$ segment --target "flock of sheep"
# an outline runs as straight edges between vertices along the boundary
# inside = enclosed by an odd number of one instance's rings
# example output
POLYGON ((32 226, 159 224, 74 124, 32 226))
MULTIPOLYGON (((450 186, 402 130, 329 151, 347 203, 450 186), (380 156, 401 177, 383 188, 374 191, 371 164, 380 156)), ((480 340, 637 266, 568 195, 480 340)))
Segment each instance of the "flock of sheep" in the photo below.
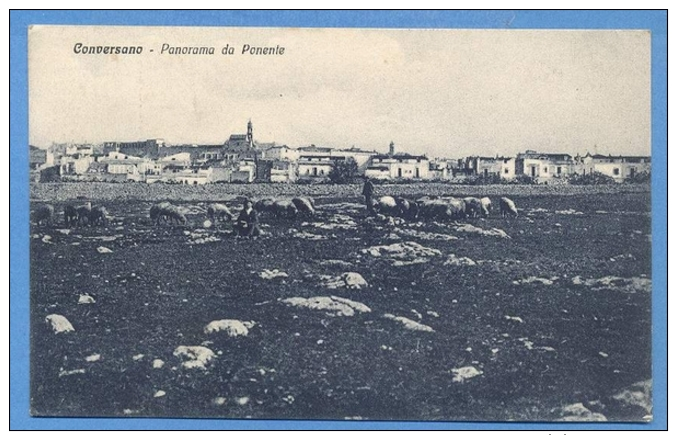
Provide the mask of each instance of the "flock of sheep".
MULTIPOLYGON (((492 209, 492 203, 489 197, 478 198, 474 197, 457 198, 448 196, 425 196, 415 201, 400 197, 384 196, 376 200, 372 200, 371 209, 377 213, 388 216, 400 217, 411 220, 421 219, 430 220, 452 220, 468 218, 487 217, 492 209)), ((500 214, 504 217, 511 216, 517 216, 518 212, 514 203, 511 199, 502 196, 499 201, 500 214)))
MULTIPOLYGON (((99 205, 93 207, 91 201, 79 206, 69 205, 64 206, 64 219, 67 227, 84 225, 101 226, 106 225, 109 218, 108 212, 104 206, 99 205)), ((55 214, 55 210, 53 206, 48 204, 44 204, 36 208, 34 215, 34 220, 37 225, 52 225, 55 214)))
MULTIPOLYGON (((481 217, 487 217, 492 209, 492 202, 488 197, 480 198, 472 197, 458 198, 446 196, 425 196, 413 201, 402 197, 383 196, 371 200, 369 210, 376 215, 399 217, 408 220, 434 220, 439 221, 481 217)), ((262 199, 253 204, 253 208, 259 213, 281 218, 294 218, 299 215, 307 217, 315 214, 315 203, 311 197, 296 197, 291 199, 262 199)), ((88 202, 81 206, 68 205, 64 206, 64 218, 66 226, 104 226, 110 218, 105 206, 93 206, 88 202)), ((149 213, 150 221, 156 225, 165 223, 185 225, 188 221, 183 209, 168 202, 161 202, 151 206, 149 213)), ((206 214, 210 222, 235 220, 235 216, 225 204, 213 203, 207 206, 206 214)), ((37 225, 51 225, 55 215, 54 206, 45 203, 34 210, 34 220, 37 225)), ((504 217, 517 216, 517 208, 512 200, 502 196, 499 200, 500 215, 504 217)))

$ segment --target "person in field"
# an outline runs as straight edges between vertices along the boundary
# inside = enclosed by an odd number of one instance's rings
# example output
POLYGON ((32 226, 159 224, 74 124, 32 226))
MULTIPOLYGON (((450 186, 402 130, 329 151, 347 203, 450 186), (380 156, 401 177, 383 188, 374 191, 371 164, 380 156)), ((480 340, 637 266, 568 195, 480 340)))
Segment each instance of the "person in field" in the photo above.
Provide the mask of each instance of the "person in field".
POLYGON ((374 185, 368 177, 365 177, 365 182, 362 190, 362 194, 365 198, 366 207, 368 212, 371 213, 373 212, 373 206, 372 197, 374 193, 374 185))
POLYGON ((258 218, 257 213, 253 208, 253 204, 251 200, 247 199, 244 202, 244 207, 237 220, 235 226, 236 234, 241 237, 246 237, 259 236, 261 232, 258 226, 258 218))

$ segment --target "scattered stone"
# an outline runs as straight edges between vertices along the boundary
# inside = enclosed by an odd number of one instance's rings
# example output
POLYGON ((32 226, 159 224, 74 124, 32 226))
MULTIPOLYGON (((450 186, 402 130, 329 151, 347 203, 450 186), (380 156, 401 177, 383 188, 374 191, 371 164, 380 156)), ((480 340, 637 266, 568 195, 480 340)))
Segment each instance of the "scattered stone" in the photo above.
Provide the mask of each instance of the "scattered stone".
POLYGON ((286 278, 288 277, 288 273, 275 269, 271 270, 265 269, 259 273, 259 276, 264 279, 286 278))
POLYGON ((651 279, 644 277, 623 278, 614 276, 608 276, 600 278, 583 279, 581 276, 572 277, 572 284, 577 285, 582 285, 590 287, 595 290, 600 290, 605 289, 619 291, 626 293, 651 292, 652 283, 651 279))
POLYGON ((467 380, 472 378, 483 374, 483 372, 472 366, 463 366, 465 367, 451 369, 450 372, 455 375, 451 381, 458 383, 463 383, 467 380))
POLYGON ((555 421, 607 421, 607 418, 601 413, 592 412, 581 403, 570 404, 559 409, 555 409, 554 412, 560 416, 555 421))
POLYGON ((58 376, 60 377, 73 375, 76 374, 84 374, 86 373, 85 369, 76 369, 67 371, 62 369, 61 369, 58 376))
POLYGON ((244 397, 240 397, 235 399, 235 403, 236 403, 241 406, 243 406, 250 402, 250 398, 245 396, 244 397))
POLYGON ((213 403, 218 406, 221 406, 226 404, 227 403, 227 399, 223 397, 217 397, 213 399, 213 403))
POLYGON ((353 316, 356 312, 363 313, 371 312, 371 309, 365 305, 351 300, 334 296, 317 296, 312 298, 294 297, 281 300, 281 302, 288 306, 305 308, 315 310, 325 311, 327 315, 332 317, 343 316, 353 316))
POLYGON ((152 368, 155 369, 161 369, 164 365, 165 364, 163 360, 159 359, 154 359, 152 362, 152 368))
POLYGON ((52 237, 48 235, 44 235, 41 240, 42 240, 43 243, 49 244, 54 243, 50 240, 52 240, 52 237))
POLYGON ((326 260, 321 260, 320 264, 328 266, 353 267, 354 266, 350 263, 346 261, 337 259, 328 259, 326 260))
POLYGON ((384 318, 393 320, 402 324, 405 328, 413 331, 430 332, 434 332, 433 328, 430 327, 402 316, 395 316, 391 314, 384 314, 383 316, 384 318))
POLYGON ((428 262, 431 257, 441 255, 441 251, 436 249, 428 248, 414 242, 409 241, 407 242, 397 243, 389 245, 381 245, 363 249, 361 252, 377 258, 384 258, 391 261, 393 266, 401 266, 428 262))
POLYGON ((350 216, 343 214, 332 214, 329 218, 327 223, 316 222, 306 223, 302 224, 305 226, 311 226, 315 228, 318 228, 330 230, 348 230, 356 228, 357 224, 354 219, 350 216))
POLYGON ((513 285, 528 284, 539 283, 545 285, 552 285, 557 278, 556 277, 550 278, 552 279, 542 278, 533 276, 526 278, 520 279, 513 281, 513 285))
POLYGON ((449 241, 458 240, 459 238, 455 236, 446 234, 428 232, 402 228, 398 227, 393 229, 394 233, 424 240, 436 240, 449 241))
POLYGON ((61 315, 57 314, 53 314, 46 316, 45 321, 52 329, 55 334, 74 332, 75 330, 71 323, 69 322, 67 318, 61 315))
POLYGON ((101 355, 99 354, 93 354, 91 355, 86 357, 85 360, 85 361, 90 362, 95 362, 100 360, 101 359, 101 355))
POLYGON ((599 354, 601 356, 604 358, 608 358, 609 355, 607 353, 600 351, 599 354))
POLYGON ((475 266, 477 263, 471 259, 467 257, 457 257, 453 254, 450 254, 448 258, 445 262, 444 265, 453 266, 475 266))
POLYGON ((554 212, 555 214, 564 215, 582 215, 585 213, 572 209, 569 209, 565 210, 557 210, 554 212))
POLYGON ((382 238, 385 240, 397 241, 401 240, 401 237, 395 233, 393 232, 390 233, 384 237, 382 238))
POLYGON ((298 232, 298 231, 293 233, 293 237, 298 238, 316 241, 323 240, 327 240, 328 238, 327 236, 323 235, 306 232, 298 232))
POLYGON ((514 321, 520 323, 524 323, 523 319, 522 319, 519 317, 512 316, 506 315, 503 317, 507 320, 514 321))
POLYGON ((69 235, 71 231, 70 229, 57 229, 56 231, 60 233, 65 235, 69 235))
POLYGON ((455 230, 455 231, 481 235, 485 236, 489 236, 510 239, 511 237, 503 230, 495 228, 491 228, 490 230, 485 230, 479 227, 474 226, 470 224, 457 224, 450 227, 455 230))
POLYGON ((84 294, 80 295, 78 300, 78 304, 91 304, 95 303, 95 301, 93 297, 91 295, 87 294, 84 294))
POLYGON ((108 248, 100 246, 100 247, 97 248, 97 252, 101 254, 106 254, 114 252, 108 248))
POLYGON ((430 310, 425 313, 433 317, 438 318, 439 318, 439 314, 437 312, 430 310))
POLYGON ((227 333, 227 335, 231 337, 244 336, 248 336, 249 329, 244 323, 239 320, 227 319, 221 320, 216 320, 209 323, 204 329, 205 334, 210 334, 223 331, 227 333))
POLYGON ((216 356, 213 351, 208 348, 201 346, 178 346, 173 353, 174 356, 178 357, 183 361, 182 366, 187 369, 200 369, 205 370, 207 366, 216 356))
POLYGON ((166 392, 162 390, 159 390, 155 392, 154 397, 157 398, 162 397, 166 395, 166 392))
POLYGON ((145 355, 143 354, 137 354, 131 357, 135 361, 139 361, 143 359, 145 355))
POLYGON ((359 273, 351 272, 347 272, 337 276, 320 275, 321 285, 330 289, 335 289, 344 288, 356 290, 362 289, 368 287, 368 283, 359 273))

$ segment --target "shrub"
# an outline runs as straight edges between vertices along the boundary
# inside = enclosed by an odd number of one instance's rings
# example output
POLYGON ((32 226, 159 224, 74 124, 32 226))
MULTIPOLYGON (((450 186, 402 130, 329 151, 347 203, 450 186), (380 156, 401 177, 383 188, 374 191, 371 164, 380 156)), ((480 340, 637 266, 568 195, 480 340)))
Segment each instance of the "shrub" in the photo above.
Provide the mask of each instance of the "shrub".
POLYGON ((615 180, 611 177, 607 175, 597 172, 593 172, 588 174, 583 175, 579 174, 575 174, 571 175, 568 179, 568 183, 574 185, 595 185, 616 184, 615 180))
POLYGON ((358 178, 358 166, 356 161, 352 158, 349 158, 344 160, 339 160, 335 162, 334 166, 328 175, 330 182, 336 184, 346 184, 355 182, 358 178))
POLYGON ((623 183, 632 184, 650 184, 651 182, 651 171, 646 171, 644 172, 636 173, 634 177, 625 179, 623 183))

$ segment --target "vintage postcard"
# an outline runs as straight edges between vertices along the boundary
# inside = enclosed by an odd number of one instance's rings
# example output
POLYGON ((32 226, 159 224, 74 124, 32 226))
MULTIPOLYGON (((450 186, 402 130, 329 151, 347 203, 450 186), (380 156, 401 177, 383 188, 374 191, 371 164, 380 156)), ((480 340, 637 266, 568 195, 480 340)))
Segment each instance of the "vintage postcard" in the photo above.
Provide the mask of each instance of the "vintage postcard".
POLYGON ((32 416, 193 417, 275 419, 437 421, 652 421, 651 33, 641 30, 504 30, 59 26, 38 25, 28 28, 28 75, 30 174, 30 403, 32 416))

